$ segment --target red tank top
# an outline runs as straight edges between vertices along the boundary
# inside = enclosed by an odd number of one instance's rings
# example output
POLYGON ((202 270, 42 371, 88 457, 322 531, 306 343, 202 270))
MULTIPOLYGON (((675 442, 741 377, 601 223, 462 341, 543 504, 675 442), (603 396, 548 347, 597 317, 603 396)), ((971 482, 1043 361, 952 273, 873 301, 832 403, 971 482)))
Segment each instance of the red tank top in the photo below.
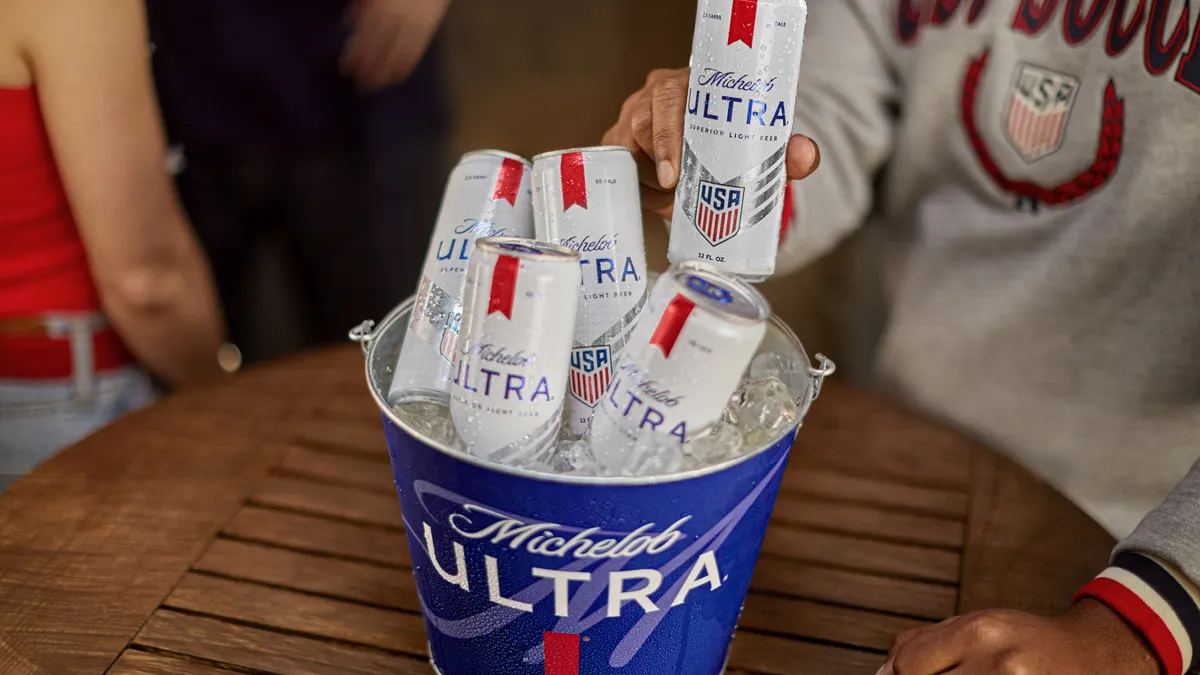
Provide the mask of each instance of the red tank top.
POLYGON ((31 87, 23 89, 0 89, 0 319, 33 316, 49 312, 100 310, 100 302, 88 265, 84 248, 56 166, 35 90, 31 87))

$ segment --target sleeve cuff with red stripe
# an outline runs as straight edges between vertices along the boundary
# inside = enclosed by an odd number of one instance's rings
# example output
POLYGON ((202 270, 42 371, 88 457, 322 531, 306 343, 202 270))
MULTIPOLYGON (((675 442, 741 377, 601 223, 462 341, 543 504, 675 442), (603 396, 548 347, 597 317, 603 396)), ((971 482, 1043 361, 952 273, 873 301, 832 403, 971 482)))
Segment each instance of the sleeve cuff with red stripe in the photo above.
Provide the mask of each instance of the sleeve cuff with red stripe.
POLYGON ((1075 601, 1088 597, 1098 600, 1109 606, 1142 634, 1155 652, 1167 675, 1183 675, 1200 663, 1197 652, 1200 648, 1200 593, 1195 584, 1170 563, 1147 554, 1125 551, 1113 558, 1112 565, 1078 592, 1075 601))

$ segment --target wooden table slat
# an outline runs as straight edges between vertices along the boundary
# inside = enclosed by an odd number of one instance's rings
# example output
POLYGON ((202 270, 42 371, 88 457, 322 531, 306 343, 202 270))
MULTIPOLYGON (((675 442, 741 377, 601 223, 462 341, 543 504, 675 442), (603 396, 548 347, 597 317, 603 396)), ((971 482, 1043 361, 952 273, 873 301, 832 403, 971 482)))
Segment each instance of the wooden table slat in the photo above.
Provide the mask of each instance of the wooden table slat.
POLYGON ((348 600, 417 612, 421 611, 412 570, 389 568, 228 540, 217 540, 193 569, 249 581, 265 583, 308 592, 328 595, 348 600))
POLYGON ((428 655, 423 621, 419 615, 386 610, 350 602, 315 596, 255 584, 192 573, 187 575, 166 601, 164 606, 302 634, 311 637, 322 637, 419 656, 428 655))
POLYGON ((340 451, 346 454, 370 460, 388 462, 388 457, 385 436, 381 419, 377 418, 369 422, 365 420, 342 421, 312 417, 298 421, 289 431, 290 439, 302 445, 308 445, 331 450, 340 451))
POLYGON ((781 487, 782 494, 856 503, 898 509, 920 514, 938 516, 962 521, 966 519, 969 497, 963 492, 955 490, 921 487, 880 479, 850 475, 840 472, 808 467, 801 459, 785 474, 781 487))
POLYGON ((393 494, 369 492, 351 487, 324 484, 292 477, 272 476, 249 498, 252 503, 348 520, 398 529, 403 527, 399 499, 393 494))
POLYGON ((137 644, 168 651, 236 665, 245 668, 292 675, 378 675, 383 672, 392 675, 430 675, 431 671, 425 659, 391 654, 372 649, 352 646, 330 641, 285 634, 200 616, 189 615, 161 609, 150 620, 137 638, 137 644))
POLYGON ((767 531, 762 550, 764 555, 830 566, 841 567, 874 574, 888 575, 958 585, 962 560, 959 553, 947 550, 877 541, 850 535, 791 528, 776 524, 767 531))
POLYGON ((898 512, 883 508, 824 502, 780 495, 777 500, 773 520, 791 525, 808 527, 872 537, 888 541, 961 549, 964 536, 964 526, 962 522, 898 512))
POLYGON ((902 482, 911 485, 953 490, 968 493, 971 487, 969 454, 962 452, 965 440, 954 431, 918 417, 877 395, 850 387, 836 380, 827 383, 822 391, 822 397, 839 399, 840 406, 814 404, 797 438, 796 456, 804 466, 829 468, 857 476, 902 482))
POLYGON ((226 668, 167 655, 131 650, 126 650, 108 671, 108 675, 230 675, 237 672, 226 668))
POLYGON ((321 451, 307 447, 297 446, 289 451, 281 466, 282 471, 343 484, 375 490, 391 495, 395 494, 394 476, 390 465, 374 460, 368 460, 321 451))
POLYGON ((406 538, 402 535, 396 536, 383 533, 376 527, 254 506, 244 507, 224 530, 225 535, 316 553, 321 553, 391 565, 411 567, 411 558, 406 538))
POLYGON ((767 632, 814 639, 883 652, 889 650, 896 633, 929 625, 929 621, 894 616, 880 613, 752 592, 747 601, 739 620, 739 627, 767 632))
POLYGON ((850 571, 828 569, 800 563, 770 558, 759 559, 751 585, 752 589, 788 596, 827 602, 930 620, 942 620, 954 614, 957 598, 957 589, 942 585, 876 576, 850 571))
POLYGON ((880 654, 751 633, 741 633, 734 639, 730 654, 729 668, 742 669, 766 675, 874 675, 884 662, 885 657, 880 654))

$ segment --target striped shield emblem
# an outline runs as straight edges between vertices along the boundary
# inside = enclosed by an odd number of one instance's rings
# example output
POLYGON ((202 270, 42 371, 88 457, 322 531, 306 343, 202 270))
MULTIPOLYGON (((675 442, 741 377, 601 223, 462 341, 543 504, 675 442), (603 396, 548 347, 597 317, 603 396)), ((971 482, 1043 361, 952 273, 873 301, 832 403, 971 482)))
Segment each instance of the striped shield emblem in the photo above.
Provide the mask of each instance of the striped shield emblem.
POLYGON ((593 346, 574 348, 571 353, 570 364, 570 387, 572 396, 592 408, 599 402, 609 383, 611 375, 611 351, 608 345, 593 346))
POLYGON ((734 237, 740 231, 742 207, 745 189, 739 186, 722 184, 701 180, 699 186, 695 223, 698 230, 711 245, 715 246, 734 237))
POLYGON ((1079 80, 1063 74, 1030 65, 1021 64, 1005 111, 1005 132, 1010 142, 1026 162, 1033 162, 1057 151, 1062 145, 1066 124, 1073 106, 1079 86, 1079 80))

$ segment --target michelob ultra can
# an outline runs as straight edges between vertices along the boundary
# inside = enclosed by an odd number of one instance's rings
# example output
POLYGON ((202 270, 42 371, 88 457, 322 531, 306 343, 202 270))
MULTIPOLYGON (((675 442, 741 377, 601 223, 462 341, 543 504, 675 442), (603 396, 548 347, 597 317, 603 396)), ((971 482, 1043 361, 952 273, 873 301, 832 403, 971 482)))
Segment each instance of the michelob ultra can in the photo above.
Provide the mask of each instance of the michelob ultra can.
POLYGON ((530 179, 531 164, 521 157, 496 150, 482 150, 464 155, 449 177, 423 269, 415 307, 408 325, 408 333, 396 367, 389 394, 394 401, 410 398, 426 398, 444 401, 448 393, 455 347, 462 316, 462 291, 469 259, 478 238, 503 236, 525 238, 533 237, 530 179))
POLYGON ((707 264, 691 261, 673 266, 655 283, 645 312, 618 365, 612 382, 604 395, 592 425, 592 448, 599 463, 608 471, 619 471, 641 433, 661 433, 664 439, 684 444, 717 422, 761 343, 771 311, 766 301, 752 286, 707 264))
POLYGON ((646 303, 647 275, 637 168, 628 148, 609 146, 558 151, 535 156, 533 171, 533 209, 537 239, 573 249, 579 253, 582 281, 579 290, 579 306, 569 364, 570 397, 567 402, 567 417, 572 433, 583 435, 611 379, 617 359, 628 340, 646 303))
POLYGON ((753 283, 764 280, 774 273, 786 182, 786 148, 791 135, 807 8, 805 0, 700 0, 695 28, 686 108, 681 173, 677 188, 669 245, 669 260, 674 263, 692 259, 703 260, 753 283))
POLYGON ((477 241, 464 285, 462 326, 456 346, 450 401, 451 420, 470 453, 478 457, 504 463, 536 454, 558 439, 567 392, 568 352, 574 331, 580 281, 579 254, 570 249, 529 239, 484 238, 477 241))

